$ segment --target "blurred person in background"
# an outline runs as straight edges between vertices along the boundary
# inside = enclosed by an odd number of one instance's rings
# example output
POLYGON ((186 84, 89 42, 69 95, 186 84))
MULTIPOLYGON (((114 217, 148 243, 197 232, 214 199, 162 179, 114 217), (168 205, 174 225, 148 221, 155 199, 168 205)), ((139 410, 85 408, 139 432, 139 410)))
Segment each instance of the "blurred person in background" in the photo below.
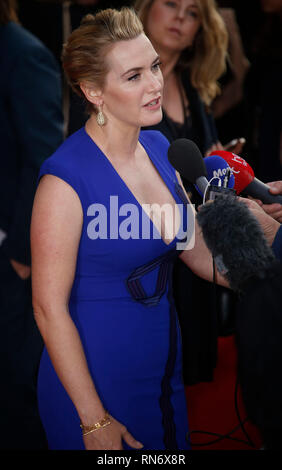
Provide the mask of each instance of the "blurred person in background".
MULTIPOLYGON (((203 155, 213 150, 223 148, 219 140, 211 109, 211 104, 220 91, 218 80, 225 70, 228 44, 228 35, 224 21, 213 0, 138 0, 133 4, 144 25, 145 31, 160 56, 164 81, 163 120, 151 129, 159 129, 171 142, 178 138, 189 138, 197 144, 203 155)), ((212 381, 217 355, 218 315, 223 319, 230 317, 229 312, 233 313, 233 294, 223 287, 217 287, 216 296, 213 286, 196 276, 184 265, 176 260, 174 272, 174 294, 182 332, 183 346, 183 369, 185 384, 190 385, 202 381, 212 381)), ((193 187, 183 178, 184 185, 196 206, 203 201, 193 187)), ((232 150, 238 153, 243 146, 240 142, 232 150)))
POLYGON ((63 128, 60 75, 55 59, 43 44, 19 24, 16 12, 16 2, 12 0, 2 0, 0 4, 0 137, 1 141, 0 178, 0 224, 2 243, 0 247, 0 355, 1 367, 0 407, 1 425, 0 449, 39 449, 45 447, 45 437, 38 415, 36 399, 36 377, 41 352, 43 344, 33 318, 31 292, 30 218, 39 169, 42 163, 58 146, 62 142, 63 128), (20 439, 14 437, 19 431, 20 439))
POLYGON ((171 141, 181 137, 190 138, 196 142, 203 154, 219 147, 222 148, 218 140, 210 107, 211 102, 219 92, 217 81, 225 69, 225 63, 227 48, 227 32, 223 20, 216 9, 214 1, 200 0, 137 0, 134 5, 154 46, 160 55, 162 63, 162 70, 164 77, 164 100, 163 104, 164 116, 158 127, 167 137, 171 141))

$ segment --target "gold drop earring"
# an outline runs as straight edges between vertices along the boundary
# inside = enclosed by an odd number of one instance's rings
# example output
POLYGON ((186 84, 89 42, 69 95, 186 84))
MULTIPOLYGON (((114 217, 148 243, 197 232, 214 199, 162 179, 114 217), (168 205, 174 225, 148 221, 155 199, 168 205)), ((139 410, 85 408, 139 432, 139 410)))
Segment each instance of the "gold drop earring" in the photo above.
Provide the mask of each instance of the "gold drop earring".
POLYGON ((105 116, 102 111, 101 106, 98 106, 98 110, 99 110, 97 115, 96 118, 98 125, 102 127, 103 126, 105 125, 106 121, 105 116))

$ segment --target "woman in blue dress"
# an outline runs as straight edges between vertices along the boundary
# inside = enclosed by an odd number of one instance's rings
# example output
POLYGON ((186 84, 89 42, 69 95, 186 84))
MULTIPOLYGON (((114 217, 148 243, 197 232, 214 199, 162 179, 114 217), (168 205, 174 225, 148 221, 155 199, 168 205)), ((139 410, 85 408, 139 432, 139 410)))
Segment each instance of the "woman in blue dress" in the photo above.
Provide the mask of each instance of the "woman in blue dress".
POLYGON ((145 35, 140 21, 130 9, 102 11, 95 16, 87 15, 80 27, 71 34, 63 53, 64 68, 72 88, 86 98, 90 116, 85 126, 67 139, 57 151, 42 165, 34 204, 31 229, 34 314, 45 343, 38 378, 38 404, 50 449, 189 449, 186 401, 181 370, 181 340, 171 290, 171 272, 174 259, 178 256, 194 271, 208 279, 212 277, 211 257, 196 229, 195 246, 193 240, 194 215, 184 193, 180 179, 167 159, 168 140, 158 131, 140 131, 141 127, 153 125, 163 118, 161 109, 163 82, 158 55, 145 35))

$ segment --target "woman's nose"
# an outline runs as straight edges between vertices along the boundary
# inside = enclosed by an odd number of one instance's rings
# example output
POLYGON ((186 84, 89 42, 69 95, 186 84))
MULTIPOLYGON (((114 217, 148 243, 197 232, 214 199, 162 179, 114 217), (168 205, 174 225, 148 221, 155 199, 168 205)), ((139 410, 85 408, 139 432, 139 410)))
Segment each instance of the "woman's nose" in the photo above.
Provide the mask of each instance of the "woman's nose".
POLYGON ((185 15, 185 11, 184 7, 180 6, 178 6, 176 10, 176 15, 177 19, 182 20, 184 19, 185 15))
POLYGON ((163 86, 163 82, 162 77, 160 74, 156 75, 155 74, 151 74, 149 81, 149 91, 154 92, 158 92, 162 90, 163 86))

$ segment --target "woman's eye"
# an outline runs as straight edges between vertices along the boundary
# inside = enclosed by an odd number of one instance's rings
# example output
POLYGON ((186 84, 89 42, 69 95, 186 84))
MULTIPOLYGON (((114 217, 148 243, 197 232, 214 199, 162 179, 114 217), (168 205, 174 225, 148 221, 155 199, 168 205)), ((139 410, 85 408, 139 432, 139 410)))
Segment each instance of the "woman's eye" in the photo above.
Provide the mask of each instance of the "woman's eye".
POLYGON ((196 11, 192 11, 190 10, 191 11, 187 11, 187 16, 189 16, 195 19, 198 19, 198 13, 196 11))
POLYGON ((161 62, 159 62, 155 64, 152 66, 153 71, 158 71, 160 68, 161 62))
POLYGON ((176 6, 176 2, 171 1, 167 1, 166 3, 165 1, 165 5, 166 5, 173 8, 174 7, 176 6))
POLYGON ((140 74, 136 74, 128 78, 128 81, 133 81, 137 80, 140 76, 140 74))

